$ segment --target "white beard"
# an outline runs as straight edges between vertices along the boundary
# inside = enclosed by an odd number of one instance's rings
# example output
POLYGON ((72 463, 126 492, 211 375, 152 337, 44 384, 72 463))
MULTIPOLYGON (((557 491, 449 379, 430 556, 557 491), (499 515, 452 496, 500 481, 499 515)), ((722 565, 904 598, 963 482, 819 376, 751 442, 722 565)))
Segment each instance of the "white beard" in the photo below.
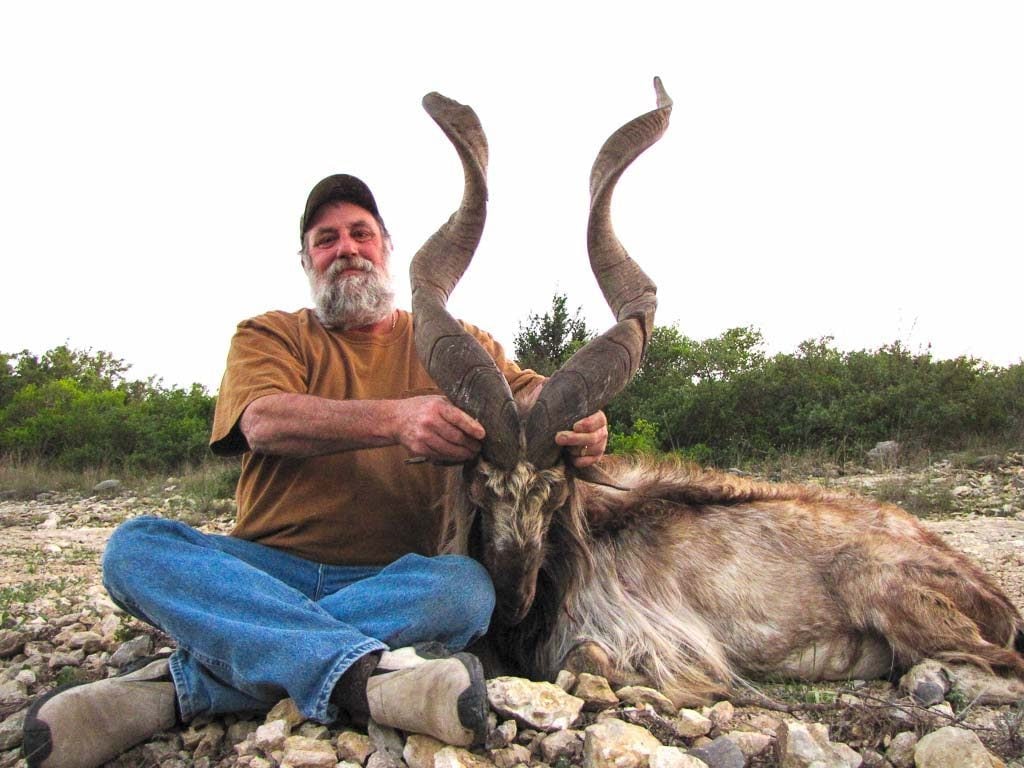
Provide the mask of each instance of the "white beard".
POLYGON ((315 314, 326 327, 343 330, 368 326, 383 320, 393 312, 395 295, 390 276, 385 267, 378 268, 371 261, 358 257, 352 257, 334 261, 323 274, 319 274, 304 259, 304 266, 310 285, 315 314), (341 271, 354 268, 365 270, 362 274, 341 276, 341 271))

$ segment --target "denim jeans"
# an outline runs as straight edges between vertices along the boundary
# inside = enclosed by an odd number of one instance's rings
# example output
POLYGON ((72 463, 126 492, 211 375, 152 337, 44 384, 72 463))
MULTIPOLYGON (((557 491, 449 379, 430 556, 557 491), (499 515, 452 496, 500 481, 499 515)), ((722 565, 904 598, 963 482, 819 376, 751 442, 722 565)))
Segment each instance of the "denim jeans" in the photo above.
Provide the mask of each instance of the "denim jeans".
POLYGON ((409 554, 384 567, 338 566, 312 562, 263 545, 233 537, 203 533, 177 521, 142 516, 122 524, 110 538, 103 559, 104 584, 114 601, 134 616, 165 631, 179 646, 169 663, 184 721, 199 715, 268 709, 284 697, 291 697, 306 717, 326 724, 339 714, 329 698, 337 681, 355 660, 368 653, 428 641, 440 641, 454 651, 463 648, 486 632, 494 604, 494 589, 484 568, 471 558, 452 555, 431 557, 409 554))

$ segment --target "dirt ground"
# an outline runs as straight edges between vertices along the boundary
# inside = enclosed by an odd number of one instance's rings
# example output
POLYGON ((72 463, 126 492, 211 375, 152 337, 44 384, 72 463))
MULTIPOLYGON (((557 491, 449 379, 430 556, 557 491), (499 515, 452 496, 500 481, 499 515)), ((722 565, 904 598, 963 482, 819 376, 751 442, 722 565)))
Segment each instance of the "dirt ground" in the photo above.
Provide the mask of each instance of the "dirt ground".
MULTIPOLYGON (((35 619, 49 622, 64 614, 71 614, 94 595, 101 582, 101 557, 106 542, 120 521, 139 514, 177 515, 174 499, 121 496, 110 498, 68 498, 46 493, 42 498, 29 501, 0 500, 0 615, 5 622, 33 620, 37 612, 46 614, 35 619)), ((926 517, 922 522, 956 548, 974 558, 994 578, 1020 610, 1024 609, 1024 463, 1018 456, 1011 465, 995 474, 986 471, 937 477, 959 506, 942 517, 926 517)), ((1024 748, 1003 738, 1007 721, 1021 725, 1013 707, 974 707, 965 722, 979 729, 989 746, 1010 766, 1024 765, 1024 748)), ((837 736, 852 742, 865 723, 874 722, 874 711, 845 709, 817 715, 818 719, 830 717, 829 726, 837 736)), ((755 729, 781 715, 749 703, 738 708, 736 717, 755 729)), ((227 532, 233 519, 227 510, 199 526, 205 531, 227 532)), ((880 479, 877 475, 865 481, 847 478, 825 484, 849 487, 863 492, 880 479)), ((935 487, 935 474, 914 480, 915 487, 935 487)), ((787 696, 767 685, 764 690, 770 697, 787 696)), ((810 716, 805 706, 798 711, 785 717, 810 716)), ((887 684, 878 680, 879 696, 884 697, 887 684)), ((767 766, 775 763, 756 760, 750 766, 767 766)), ((873 683, 860 693, 876 690, 873 683)), ((841 685, 833 695, 842 695, 841 685)))

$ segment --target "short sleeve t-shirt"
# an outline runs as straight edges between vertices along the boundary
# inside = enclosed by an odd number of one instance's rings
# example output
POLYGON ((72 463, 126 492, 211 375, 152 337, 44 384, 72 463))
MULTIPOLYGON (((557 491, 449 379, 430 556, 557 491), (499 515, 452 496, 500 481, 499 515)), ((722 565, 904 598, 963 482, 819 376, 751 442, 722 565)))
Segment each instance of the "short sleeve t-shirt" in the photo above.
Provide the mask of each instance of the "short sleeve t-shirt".
MULTIPOLYGON (((348 451, 302 459, 251 453, 237 424, 247 406, 260 397, 282 393, 310 394, 335 400, 399 399, 425 394, 441 394, 415 354, 410 314, 401 311, 393 329, 385 334, 333 330, 323 326, 310 309, 292 313, 275 311, 242 322, 233 337, 215 413, 210 447, 221 456, 243 453, 242 470, 237 490, 238 516, 232 535, 265 544, 314 561, 331 564, 382 565, 409 553, 434 554, 440 533, 436 504, 443 490, 443 469, 427 463, 405 464, 409 452, 400 445, 348 451)), ((542 377, 507 360, 500 345, 486 333, 464 323, 494 359, 515 393, 542 381, 542 377)))

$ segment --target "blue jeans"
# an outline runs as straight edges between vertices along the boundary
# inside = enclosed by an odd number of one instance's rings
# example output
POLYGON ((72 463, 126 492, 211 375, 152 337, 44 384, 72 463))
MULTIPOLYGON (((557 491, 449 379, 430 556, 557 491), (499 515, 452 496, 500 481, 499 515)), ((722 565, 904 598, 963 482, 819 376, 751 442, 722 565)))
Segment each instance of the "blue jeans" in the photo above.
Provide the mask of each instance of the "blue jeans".
POLYGON ((329 698, 337 681, 353 662, 365 654, 426 641, 440 641, 454 651, 463 648, 486 632, 494 604, 494 589, 483 566, 468 557, 450 555, 431 557, 409 554, 384 567, 338 566, 315 563, 263 545, 228 536, 205 534, 177 521, 142 516, 122 524, 109 539, 103 558, 104 584, 114 601, 134 616, 165 631, 179 646, 169 663, 184 721, 199 715, 268 709, 288 695, 306 717, 327 724, 339 715, 329 698))

